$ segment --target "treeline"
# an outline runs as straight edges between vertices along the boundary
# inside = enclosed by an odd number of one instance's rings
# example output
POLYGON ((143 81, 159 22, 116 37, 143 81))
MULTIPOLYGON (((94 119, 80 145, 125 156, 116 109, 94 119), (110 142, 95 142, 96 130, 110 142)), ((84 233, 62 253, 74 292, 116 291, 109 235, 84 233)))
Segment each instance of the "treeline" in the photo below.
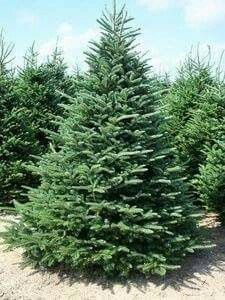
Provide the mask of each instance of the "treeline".
POLYGON ((86 56, 88 71, 82 75, 76 74, 69 75, 61 54, 56 50, 47 62, 39 64, 36 53, 33 47, 26 53, 24 67, 14 72, 6 67, 10 50, 2 44, 2 53, 0 81, 0 198, 3 206, 15 205, 20 218, 4 235, 6 242, 11 247, 23 247, 27 259, 36 266, 52 267, 62 264, 79 271, 91 271, 110 276, 129 276, 134 273, 165 275, 167 271, 179 268, 182 260, 188 254, 211 246, 202 233, 199 223, 205 211, 216 211, 224 225, 225 219, 224 186, 225 168, 224 140, 225 94, 224 82, 214 73, 213 67, 197 58, 188 57, 181 68, 177 78, 172 82, 154 74, 148 62, 136 52, 135 41, 139 31, 130 26, 132 20, 124 9, 118 10, 115 4, 113 10, 104 14, 98 21, 102 34, 99 41, 92 41, 86 56))

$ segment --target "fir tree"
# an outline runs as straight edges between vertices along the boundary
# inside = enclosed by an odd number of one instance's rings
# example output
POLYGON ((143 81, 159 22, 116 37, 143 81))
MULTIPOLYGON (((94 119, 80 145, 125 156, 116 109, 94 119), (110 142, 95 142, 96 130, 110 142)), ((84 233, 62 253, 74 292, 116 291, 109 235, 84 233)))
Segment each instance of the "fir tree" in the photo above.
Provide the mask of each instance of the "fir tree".
POLYGON ((31 174, 26 165, 33 160, 32 155, 40 155, 46 152, 48 148, 48 140, 42 129, 56 129, 56 125, 51 124, 56 114, 62 114, 62 108, 57 104, 65 102, 66 98, 57 93, 57 89, 69 93, 73 86, 72 80, 66 73, 66 67, 61 57, 60 53, 56 50, 46 63, 38 64, 37 59, 37 54, 34 50, 32 46, 26 55, 24 68, 20 69, 18 74, 14 80, 10 97, 7 101, 12 104, 13 102, 13 108, 7 112, 7 119, 1 122, 4 129, 2 133, 0 171, 0 201, 4 203, 10 203, 14 200, 21 201, 25 201, 24 190, 23 185, 36 185, 39 179, 31 174))
POLYGON ((92 42, 86 58, 90 69, 84 79, 82 89, 69 105, 64 105, 67 112, 67 119, 60 119, 61 126, 58 133, 52 133, 53 144, 57 143, 58 148, 51 147, 51 152, 44 155, 32 170, 41 176, 41 185, 37 188, 31 188, 29 192, 30 202, 19 206, 20 222, 14 225, 5 236, 7 242, 13 247, 23 247, 27 258, 37 266, 53 267, 61 263, 76 270, 95 270, 101 274, 127 276, 134 272, 163 275, 169 270, 178 268, 181 260, 186 254, 204 246, 199 246, 198 233, 196 222, 199 216, 191 202, 186 196, 183 179, 179 177, 179 166, 174 165, 170 148, 166 146, 164 137, 159 130, 161 119, 158 104, 161 93, 158 89, 158 82, 150 77, 148 63, 141 59, 135 51, 135 38, 140 33, 129 25, 131 20, 123 9, 118 12, 114 6, 113 12, 105 14, 99 21, 102 32, 100 42, 92 42))
POLYGON ((4 185, 1 179, 3 174, 8 171, 5 163, 5 159, 8 154, 7 148, 10 148, 13 142, 12 140, 12 136, 8 136, 8 140, 6 141, 6 137, 9 131, 8 124, 12 118, 14 114, 15 110, 15 105, 16 103, 13 97, 13 89, 15 81, 14 78, 14 73, 13 69, 9 68, 9 65, 12 60, 11 57, 13 46, 12 44, 5 42, 4 36, 1 30, 0 37, 0 203, 1 203, 4 191, 3 193, 4 186, 8 187, 8 181, 5 182, 5 186, 4 185), (9 146, 5 147, 6 142, 9 146))
POLYGON ((196 175, 199 174, 199 166, 205 163, 206 155, 205 148, 213 145, 216 138, 220 136, 221 128, 224 118, 224 111, 225 107, 223 99, 221 95, 221 82, 213 73, 212 67, 208 61, 201 60, 199 57, 195 59, 189 56, 180 70, 178 78, 172 86, 170 93, 164 98, 165 110, 166 116, 170 117, 168 122, 166 122, 166 128, 172 141, 178 152, 180 163, 186 165, 186 174, 189 178, 191 194, 197 198, 199 195, 193 182, 196 175))
POLYGON ((199 193, 200 197, 207 207, 213 210, 218 213, 219 218, 222 224, 225 225, 225 203, 224 199, 225 193, 225 144, 224 137, 222 141, 216 141, 212 147, 205 150, 206 154, 206 161, 200 166, 200 170, 198 175, 195 180, 195 184, 199 193))

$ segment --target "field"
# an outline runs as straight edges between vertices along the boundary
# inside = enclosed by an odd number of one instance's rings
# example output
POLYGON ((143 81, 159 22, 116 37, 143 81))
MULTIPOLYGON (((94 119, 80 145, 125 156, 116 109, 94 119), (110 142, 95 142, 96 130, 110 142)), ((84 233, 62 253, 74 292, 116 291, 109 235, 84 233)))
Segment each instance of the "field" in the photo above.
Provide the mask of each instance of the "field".
MULTIPOLYGON (((197 256, 190 256, 180 270, 169 275, 162 279, 153 279, 149 280, 143 279, 133 280, 122 283, 111 283, 97 279, 90 280, 61 271, 52 272, 43 272, 37 271, 29 267, 25 267, 22 262, 20 250, 8 252, 6 253, 4 244, 0 246, 0 298, 4 300, 11 299, 36 300, 59 299, 100 300, 118 300, 171 299, 177 300, 196 299, 214 299, 216 300, 225 299, 225 231, 216 220, 216 216, 212 214, 208 214, 204 221, 203 225, 208 229, 211 240, 217 246, 212 250, 203 252, 197 256)), ((10 216, 1 216, 0 226, 0 230, 6 227, 6 220, 14 218, 10 216)))
MULTIPOLYGON (((14 45, 5 38, 4 32, 0 30, 0 300, 50 300, 54 299, 95 300, 216 299, 225 299, 225 82, 224 63, 217 53, 213 54, 209 46, 204 54, 199 46, 195 47, 185 56, 183 44, 181 64, 176 71, 162 72, 154 68, 154 53, 151 61, 143 52, 144 48, 139 43, 144 35, 136 22, 119 0, 112 0, 111 8, 105 8, 97 23, 97 32, 86 46, 82 38, 74 38, 71 24, 63 23, 58 33, 63 31, 68 45, 74 42, 87 50, 72 64, 64 48, 58 43, 44 55, 39 45, 35 43, 26 51, 23 62, 13 64, 14 45)), ((171 42, 165 41, 177 62, 178 57, 172 37, 171 42)), ((145 24, 143 28, 150 37, 155 28, 145 24)), ((166 1, 138 0, 138 2, 162 2, 166 1)), ((177 41, 188 42, 183 35, 177 41)), ((149 43, 144 37, 143 41, 148 50, 149 43)), ((156 30, 157 40, 162 34, 156 30)), ((49 10, 45 5, 42 15, 49 10)), ((82 10, 74 3, 79 14, 82 10)), ((66 12, 65 20, 71 19, 66 12)), ((40 36, 33 33, 32 38, 40 36)), ((183 25, 176 27, 183 30, 183 25)), ((167 53, 167 61, 171 63, 167 53)))

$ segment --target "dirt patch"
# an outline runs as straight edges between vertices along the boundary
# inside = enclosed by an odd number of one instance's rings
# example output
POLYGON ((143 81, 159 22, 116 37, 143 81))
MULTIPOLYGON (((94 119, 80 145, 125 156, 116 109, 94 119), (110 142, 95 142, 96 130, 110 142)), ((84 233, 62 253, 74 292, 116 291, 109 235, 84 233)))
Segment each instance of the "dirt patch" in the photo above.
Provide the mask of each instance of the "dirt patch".
MULTIPOLYGON (((182 300, 209 299, 220 300, 225 299, 225 229, 220 227, 215 215, 209 214, 202 224, 207 227, 212 241, 217 247, 186 259, 185 263, 181 269, 169 275, 162 279, 153 279, 149 280, 143 279, 135 280, 124 283, 111 283, 100 280, 86 280, 78 276, 71 276, 65 273, 59 273, 39 272, 29 267, 24 268, 22 262, 21 251, 16 251, 4 252, 5 246, 0 244, 0 299, 6 300, 53 300, 51 299, 74 300, 159 300, 163 299, 182 300)), ((15 218, 10 216, 0 216, 0 232, 4 229, 6 225, 5 221, 15 218)))

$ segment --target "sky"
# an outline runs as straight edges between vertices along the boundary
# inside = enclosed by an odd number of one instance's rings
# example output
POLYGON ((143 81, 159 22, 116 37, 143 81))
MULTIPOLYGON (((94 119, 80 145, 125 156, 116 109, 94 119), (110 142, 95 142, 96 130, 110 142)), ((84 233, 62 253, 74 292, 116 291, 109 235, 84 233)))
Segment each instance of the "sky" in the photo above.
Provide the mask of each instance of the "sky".
MULTIPOLYGON (((130 16, 134 17, 133 25, 141 28, 141 35, 138 42, 140 43, 139 49, 151 58, 151 64, 155 71, 162 73, 166 72, 175 73, 181 62, 193 47, 194 50, 198 48, 202 56, 207 54, 209 45, 211 49, 213 62, 218 62, 223 50, 225 50, 225 0, 117 0, 118 6, 125 4, 130 16)), ((0 26, 3 30, 6 41, 15 43, 14 54, 15 58, 14 63, 21 64, 26 50, 35 41, 36 48, 40 54, 40 59, 44 59, 55 47, 57 39, 59 46, 64 52, 66 62, 71 66, 78 66, 82 69, 86 69, 84 52, 87 48, 89 41, 98 38, 100 34, 96 19, 100 17, 103 9, 112 5, 112 0, 0 0, 1 5, 0 16, 0 26)))

